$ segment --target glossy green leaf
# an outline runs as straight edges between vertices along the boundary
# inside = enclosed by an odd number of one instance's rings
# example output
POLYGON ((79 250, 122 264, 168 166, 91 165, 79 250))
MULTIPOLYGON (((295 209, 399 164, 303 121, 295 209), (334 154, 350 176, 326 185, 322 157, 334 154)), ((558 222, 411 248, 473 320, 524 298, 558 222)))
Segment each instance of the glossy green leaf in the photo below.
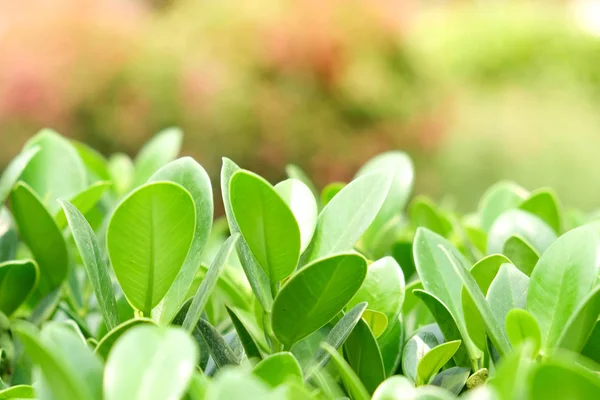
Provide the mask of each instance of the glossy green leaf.
MULTIPOLYGON (((356 294, 349 303, 347 307, 352 307, 361 302, 367 302, 370 310, 385 314, 386 321, 395 321, 400 314, 405 295, 405 282, 402 270, 393 257, 384 257, 368 266, 367 275, 362 285, 356 294)), ((375 336, 380 336, 381 332, 375 336)))
POLYGON ((114 328, 120 323, 117 306, 106 258, 99 244, 94 232, 80 211, 72 204, 66 201, 59 200, 71 230, 76 246, 80 253, 83 264, 85 268, 98 302, 99 307, 103 315, 105 323, 109 330, 114 328))
POLYGON ((134 164, 135 168, 135 173, 134 186, 139 186, 146 182, 155 172, 175 159, 179 154, 183 138, 183 132, 178 128, 169 128, 160 132, 142 147, 142 148, 135 158, 134 164))
POLYGON ((134 180, 135 170, 132 159, 128 155, 121 153, 115 153, 108 159, 108 169, 114 189, 118 196, 124 195, 132 188, 134 180))
POLYGON ((154 326, 139 326, 127 331, 115 344, 108 357, 104 374, 104 400, 151 400, 180 399, 185 392, 196 366, 198 356, 198 349, 189 335, 180 328, 161 328, 154 326))
POLYGON ((252 335, 246 327, 235 311, 230 308, 226 306, 227 311, 230 318, 237 333, 242 345, 244 348, 246 355, 249 359, 255 358, 259 360, 263 359, 262 355, 255 340, 252 335))
POLYGON ((588 338, 584 347, 581 352, 581 354, 597 363, 600 363, 600 322, 597 321, 588 338))
POLYGON ((19 399, 35 399, 36 397, 35 391, 33 387, 28 385, 17 385, 10 387, 0 391, 0 400, 19 399))
POLYGON ((234 352, 218 330, 204 319, 200 319, 196 327, 198 331, 204 339, 208 347, 210 353, 217 367, 222 368, 228 365, 239 365, 240 361, 234 352))
POLYGON ((409 215, 411 226, 415 229, 421 227, 426 228, 442 236, 446 237, 451 231, 452 227, 443 217, 438 211, 436 206, 426 197, 420 196, 413 200, 409 208, 409 215))
POLYGON ((327 205, 347 184, 344 182, 332 182, 325 186, 321 192, 320 199, 321 203, 323 207, 327 205))
POLYGON ((514 348, 517 348, 527 341, 531 342, 530 343, 531 350, 534 355, 538 353, 541 347, 541 332, 538 324, 534 317, 527 310, 519 309, 511 309, 506 316, 505 325, 508 338, 514 348))
POLYGON ((51 130, 43 129, 25 144, 24 150, 39 148, 39 150, 30 161, 22 172, 21 177, 41 199, 52 214, 60 207, 56 201, 59 198, 70 198, 85 189, 87 184, 85 167, 76 149, 68 140, 51 130))
POLYGON ((299 364, 291 352, 281 352, 269 356, 257 364, 253 369, 253 373, 269 386, 274 387, 284 384, 288 381, 293 380, 297 380, 302 381, 302 372, 299 364))
POLYGON ((556 240, 557 236, 553 229, 542 220, 536 216, 528 212, 521 210, 516 209, 507 211, 498 217, 490 229, 488 236, 487 254, 501 253, 504 247, 506 242, 511 236, 518 235, 525 239, 535 250, 541 254, 556 240))
POLYGON ((527 297, 527 308, 533 315, 539 323, 542 334, 542 341, 543 351, 555 347, 565 326, 580 303, 584 300, 591 290, 597 278, 600 259, 598 255, 599 244, 597 236, 592 228, 585 226, 575 229, 562 236, 542 255, 531 276, 527 297))
POLYGON ((412 293, 423 301, 434 317, 445 339, 449 341, 459 341, 461 345, 454 355, 456 363, 460 366, 471 366, 471 359, 466 347, 462 343, 462 336, 454 319, 447 307, 435 296, 425 291, 417 289, 412 293))
POLYGON ((366 259, 357 253, 341 253, 314 261, 296 274, 282 287, 273 305, 272 323, 274 333, 281 342, 288 347, 323 326, 342 310, 359 289, 365 278, 367 271, 366 259))
POLYGON ((403 350, 402 359, 402 373, 414 383, 417 379, 418 365, 423 356, 433 348, 439 345, 439 341, 433 333, 425 331, 420 331, 411 337, 406 344, 403 350))
POLYGON ((315 199, 319 199, 319 193, 314 184, 310 178, 299 166, 292 164, 288 164, 285 168, 286 173, 289 178, 298 180, 305 184, 312 192, 315 199))
POLYGON ((400 365, 403 347, 405 342, 405 332, 403 318, 401 315, 396 321, 389 321, 388 323, 389 329, 383 334, 377 338, 385 368, 386 376, 391 376, 397 370, 400 365))
POLYGON ((528 276, 530 276, 540 257, 539 253, 520 235, 512 235, 504 244, 503 252, 512 262, 521 271, 528 276))
POLYGON ((139 325, 154 325, 153 321, 148 318, 134 318, 126 321, 117 326, 105 334, 100 340, 98 344, 95 349, 95 351, 102 359, 106 360, 112 348, 119 338, 130 329, 139 325))
POLYGON ((347 339, 344 345, 344 352, 349 365, 350 365, 367 390, 371 395, 379 385, 386 377, 384 366, 379 347, 375 338, 371 330, 364 320, 360 320, 357 324, 352 332, 347 339))
POLYGON ((229 193, 232 210, 242 235, 249 248, 256 260, 266 273, 272 282, 278 282, 288 277, 295 270, 299 260, 301 243, 300 230, 298 223, 290 208, 273 187, 266 180, 251 172, 242 170, 235 172, 231 178, 229 193))
POLYGON ((23 241, 27 244, 39 266, 40 276, 38 290, 42 296, 48 294, 53 290, 59 287, 67 277, 69 261, 66 245, 61 232, 50 214, 30 187, 20 181, 14 188, 10 198, 13 215, 23 241))
POLYGON ((15 322, 12 328, 24 346, 33 363, 39 366, 44 381, 54 398, 63 400, 102 399, 102 362, 94 356, 91 351, 69 328, 55 324, 49 325, 41 335, 31 324, 23 322, 15 322))
POLYGON ((441 387, 447 390, 453 394, 458 395, 463 389, 470 374, 470 369, 461 367, 452 367, 438 373, 434 378, 430 384, 441 387))
POLYGON ((562 212, 562 208, 555 192, 551 189, 541 189, 531 193, 530 197, 525 200, 520 204, 519 208, 529 212, 537 216, 544 221, 559 235, 562 231, 563 221, 562 212))
POLYGON ((9 317, 26 301, 37 286, 39 277, 39 272, 37 263, 34 260, 29 259, 23 260, 8 261, 0 264, 0 311, 9 317))
POLYGON ((503 264, 498 273, 492 282, 488 290, 486 297, 492 311, 499 321, 505 321, 507 315, 510 310, 517 308, 524 309, 526 305, 527 290, 529 283, 529 278, 515 267, 513 264, 503 264))
POLYGON ((40 146, 31 146, 15 157, 8 165, 5 169, 0 178, 0 206, 4 204, 13 187, 22 174, 24 170, 34 156, 36 156, 40 149, 40 146))
POLYGON ((597 398, 600 393, 600 377, 592 372, 574 363, 560 362, 555 361, 541 364, 534 369, 529 382, 529 394, 531 399, 565 399, 576 400, 593 399, 597 398))
MULTIPOLYGON (((270 312, 273 304, 273 297, 270 287, 270 281, 264 269, 258 264, 246 242, 242 237, 238 242, 236 248, 243 269, 250 285, 255 295, 266 312, 270 312)), ((228 223, 231 234, 240 233, 240 229, 234 215, 230 200, 230 181, 235 172, 241 170, 237 165, 227 158, 223 158, 220 180, 223 202, 228 223)))
MULTIPOLYGON (((90 211, 100 200, 105 191, 111 186, 111 182, 100 181, 95 183, 73 196, 69 202, 72 204, 84 215, 90 211)), ((62 207, 56 213, 54 218, 60 230, 64 229, 67 225, 67 218, 62 207)))
POLYGON ((15 260, 19 243, 19 238, 12 216, 6 207, 0 205, 0 263, 6 261, 15 260))
POLYGON ((71 140, 71 144, 74 146, 87 170, 87 177, 88 182, 105 181, 110 181, 110 175, 108 171, 108 160, 100 153, 84 143, 75 140, 71 140))
POLYGON ((311 243, 302 258, 302 263, 306 264, 319 258, 343 251, 351 250, 365 230, 369 227, 379 211, 387 196, 392 180, 392 175, 378 172, 364 175, 352 181, 337 194, 324 208, 320 213, 317 222, 317 226, 311 243))
POLYGON ((224 268, 229 257, 240 235, 235 233, 232 237, 231 235, 222 246, 201 283, 193 299, 184 321, 182 325, 184 329, 190 332, 195 328, 197 324, 213 290, 217 284, 219 276, 224 268))
POLYGON ((292 212, 297 221, 300 232, 301 242, 300 253, 302 253, 308 246, 313 236, 316 227, 318 212, 317 202, 310 189, 302 182, 296 179, 289 179, 275 185, 275 189, 279 195, 286 203, 292 212))
POLYGON ((362 383, 360 379, 348 364, 338 352, 336 349, 323 342, 322 347, 329 354, 334 364, 337 368, 342 378, 352 400, 366 400, 370 399, 369 393, 362 383))
POLYGON ((597 285, 578 306, 571 316, 561 332, 557 345, 558 347, 578 353, 583 349, 600 316, 600 285, 597 285))
POLYGON ((107 238, 108 253, 118 280, 129 302, 136 308, 149 317, 152 309, 160 302, 173 282, 182 266, 193 238, 196 218, 193 199, 187 191, 178 184, 167 182, 158 182, 144 185, 133 192, 118 205, 108 225, 107 238))
POLYGON ((375 338, 378 338, 385 332, 388 325, 388 319, 385 314, 377 311, 371 310, 366 310, 363 314, 363 319, 367 324, 372 331, 375 338))
POLYGON ((441 344, 433 348, 424 355, 418 363, 416 385, 419 386, 429 383, 431 379, 444 365, 450 361, 460 346, 461 342, 460 339, 455 341, 452 341, 441 344))
POLYGON ((528 192, 523 188, 512 182, 503 181, 494 185, 488 189, 481 199, 478 209, 481 222, 481 226, 485 232, 488 232, 498 217, 506 211, 519 206, 528 196, 528 192))
POLYGON ((416 271, 413 255, 413 245, 412 241, 404 240, 396 242, 391 249, 391 254, 401 267, 404 276, 406 281, 409 281, 416 271))

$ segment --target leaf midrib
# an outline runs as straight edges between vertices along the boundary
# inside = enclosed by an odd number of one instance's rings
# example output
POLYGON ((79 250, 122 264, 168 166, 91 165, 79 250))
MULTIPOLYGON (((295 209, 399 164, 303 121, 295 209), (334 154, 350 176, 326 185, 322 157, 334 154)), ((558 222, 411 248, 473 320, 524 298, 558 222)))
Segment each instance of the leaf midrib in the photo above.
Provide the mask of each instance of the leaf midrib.
POLYGON ((146 301, 144 313, 149 317, 151 316, 152 305, 152 301, 154 290, 154 277, 156 266, 155 267, 156 260, 154 248, 156 242, 154 225, 155 215, 155 196, 151 196, 150 200, 149 227, 150 237, 149 260, 149 266, 147 282, 147 286, 146 301))

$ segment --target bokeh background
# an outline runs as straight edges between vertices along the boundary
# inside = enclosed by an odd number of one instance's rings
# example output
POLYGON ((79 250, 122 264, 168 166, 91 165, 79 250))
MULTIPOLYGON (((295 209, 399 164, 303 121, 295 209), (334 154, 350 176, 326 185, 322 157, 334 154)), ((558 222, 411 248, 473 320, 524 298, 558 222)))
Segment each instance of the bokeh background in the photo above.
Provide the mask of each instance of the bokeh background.
POLYGON ((0 165, 1 169, 41 127, 50 127, 63 134, 84 141, 106 154, 121 151, 134 155, 145 141, 164 127, 180 126, 185 133, 183 152, 198 159, 217 182, 222 155, 275 181, 283 177, 285 163, 297 163, 321 186, 328 182, 349 180, 362 163, 375 154, 392 148, 410 152, 417 167, 416 191, 453 204, 460 209, 472 209, 485 188, 500 179, 512 179, 529 189, 553 185, 566 205, 594 209, 600 204, 600 1, 590 0, 495 0, 252 0, 0 0, 0 165))

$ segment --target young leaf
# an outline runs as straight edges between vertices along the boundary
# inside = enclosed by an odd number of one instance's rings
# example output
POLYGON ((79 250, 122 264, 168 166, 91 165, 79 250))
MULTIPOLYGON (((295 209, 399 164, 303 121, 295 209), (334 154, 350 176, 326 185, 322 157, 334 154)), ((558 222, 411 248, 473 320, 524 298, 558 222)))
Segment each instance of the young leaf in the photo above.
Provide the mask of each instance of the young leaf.
POLYGON ((597 237, 593 229, 586 226, 575 229, 560 237, 542 256, 532 273, 527 296, 527 308, 538 321, 541 329, 543 350, 551 349, 557 345, 562 331, 571 316, 579 305, 589 293, 597 279, 599 263, 598 250, 599 245, 597 237))
POLYGON ((273 305, 272 323, 274 332, 278 339, 288 348, 293 344, 323 326, 342 310, 343 308, 355 294, 363 282, 367 272, 366 259, 357 253, 341 253, 314 261, 296 274, 282 287, 273 305))
POLYGON ((174 280, 184 261, 194 234, 196 216, 193 199, 187 191, 178 184, 167 182, 158 182, 144 185, 133 192, 120 203, 109 222, 107 234, 107 245, 109 256, 119 282, 129 302, 148 317, 153 309, 162 299, 174 280))
POLYGON ((578 306, 571 316, 561 332, 560 337, 557 343, 557 347, 569 350, 578 353, 583 349, 589 337, 592 332, 600 314, 600 285, 598 285, 592 291, 578 306))
POLYGON ((11 194, 10 199, 14 217, 22 239, 27 244, 39 266, 40 276, 38 290, 42 296, 46 295, 58 288, 67 277, 69 261, 66 244, 63 237, 54 220, 39 198, 30 187, 21 182, 16 185, 11 194))
POLYGON ((218 368, 222 368, 227 365, 239 365, 240 361, 234 352, 220 333, 219 331, 204 319, 199 319, 196 329, 202 336, 206 343, 213 360, 218 368))
POLYGON ((370 396, 360 379, 339 353, 336 349, 325 343, 320 346, 330 355, 340 374, 349 393, 352 400, 369 400, 370 396))
POLYGON ((317 226, 311 243, 303 255, 301 263, 306 264, 316 259, 336 253, 352 249, 365 230, 369 227, 379 211, 387 196, 392 180, 392 174, 377 172, 364 175, 351 182, 334 197, 320 213, 317 222, 317 226))
POLYGON ((180 328, 161 328, 153 326, 137 326, 124 334, 116 343, 109 355, 104 374, 104 400, 153 400, 178 399, 182 397, 192 377, 199 356, 197 347, 189 335, 180 328))
POLYGON ((318 213, 318 209, 316 201, 310 189, 303 183, 296 179, 289 179, 279 183, 274 187, 277 192, 286 203, 292 212, 298 224, 300 231, 301 242, 300 253, 302 253, 308 246, 313 236, 316 226, 318 213))
POLYGON ((528 212, 521 210, 516 209, 507 211, 497 218, 490 230, 488 235, 487 254, 501 253, 504 247, 506 242, 511 236, 518 235, 524 238, 535 250, 541 254, 556 240, 557 236, 553 229, 542 220, 536 216, 528 212))
POLYGON ((544 221, 559 235, 562 231, 562 227, 563 223, 562 219, 562 208, 559 202, 558 197, 552 189, 541 189, 531 193, 530 197, 521 203, 519 207, 521 209, 529 212, 537 216, 544 221))
POLYGON ((249 359, 254 358, 261 360, 263 359, 262 355, 260 351, 256 342, 237 314, 230 308, 226 306, 226 309, 240 340, 246 354, 249 359))
POLYGON ((380 383, 384 381, 386 377, 384 366, 378 344, 369 327, 364 320, 360 320, 344 344, 344 351, 349 364, 355 372, 369 393, 373 393, 380 383))
POLYGON ((137 155, 134 162, 135 168, 135 172, 134 187, 144 184, 155 172, 176 158, 180 151, 183 135, 182 131, 178 128, 169 128, 160 132, 147 143, 143 147, 137 155))
POLYGON ((528 276, 531 276, 531 274, 540 257, 539 253, 520 235, 513 235, 504 244, 503 252, 518 269, 528 276))
POLYGON ((225 267, 227 261, 239 237, 239 234, 235 234, 229 238, 222 246, 201 283, 194 297, 190 307, 183 322, 182 327, 189 332, 193 331, 201 317, 201 315, 216 284, 220 274, 225 267))
POLYGON ((272 283, 279 282, 291 275, 296 268, 299 259, 301 242, 299 226, 293 213, 286 203, 268 182, 252 172, 241 170, 233 174, 230 181, 229 195, 233 214, 246 243, 257 261, 269 277, 272 283))
POLYGON ((513 264, 503 264, 490 286, 486 297, 492 311, 499 321, 504 321, 509 311, 516 308, 524 309, 526 305, 527 290, 529 282, 529 278, 515 267, 513 264))
MULTIPOLYGON (((93 184, 75 195, 70 201, 83 215, 89 212, 100 200, 107 188, 111 186, 111 182, 100 181, 93 184)), ((54 217, 58 227, 61 231, 67 226, 67 220, 63 208, 59 208, 54 217)), ((62 204, 60 198, 58 202, 62 204)))
POLYGON ((417 370, 419 362, 424 356, 428 352, 439 344, 439 341, 433 333, 425 331, 420 331, 411 337, 406 344, 403 350, 402 359, 402 373, 414 383, 417 379, 417 370))
POLYGON ((512 182, 503 181, 494 185, 488 189, 481 199, 478 209, 479 216, 481 221, 481 226, 485 232, 488 232, 497 218, 507 210, 518 207, 529 194, 524 188, 512 182))
POLYGON ((146 325, 144 324, 154 325, 154 323, 151 319, 147 318, 136 318, 125 321, 108 332, 104 335, 96 346, 95 351, 102 359, 106 360, 112 348, 119 338, 126 333, 130 329, 139 325, 146 325))
POLYGON ((315 199, 319 199, 319 193, 314 184, 310 178, 301 168, 296 165, 292 164, 288 164, 285 168, 286 173, 289 178, 298 180, 305 184, 311 191, 315 199))
POLYGON ((363 314, 363 319, 367 324, 372 331, 375 338, 379 338, 386 330, 388 325, 388 319, 385 314, 377 311, 371 310, 366 310, 363 314))
POLYGON ((541 345, 541 334, 539 326, 536 320, 528 311, 521 309, 511 309, 506 316, 505 326, 508 338, 514 348, 518 347, 529 340, 532 353, 535 355, 539 352, 541 345))
POLYGON ((17 260, 0 263, 0 311, 9 317, 26 301, 37 286, 39 277, 39 271, 37 263, 34 260, 28 259, 26 260, 17 260))
POLYGON ((332 182, 325 186, 321 192, 320 198, 322 207, 327 205, 347 184, 344 182, 332 182))
POLYGON ((286 383, 291 380, 297 380, 302 381, 302 372, 299 364, 291 352, 280 352, 267 357, 256 365, 253 370, 253 374, 260 378, 264 383, 273 388, 286 383))
POLYGON ((66 216, 76 245, 80 253, 85 268, 98 302, 99 307, 103 315, 105 324, 109 330, 114 328, 120 323, 117 306, 106 258, 98 243, 97 239, 94 232, 80 211, 72 204, 67 201, 59 200, 66 216))
POLYGON ((132 160, 128 155, 121 153, 115 153, 109 158, 107 167, 110 175, 111 180, 113 183, 113 189, 119 197, 124 195, 132 188, 135 174, 135 169, 132 160))
MULTIPOLYGON (((262 307, 267 313, 271 312, 273 301, 273 296, 271 292, 269 278, 266 273, 260 266, 254 257, 246 241, 241 238, 236 246, 238 255, 243 269, 250 285, 255 295, 259 301, 262 307)), ((231 234, 240 233, 240 229, 234 215, 231 204, 230 197, 230 181, 233 175, 241 169, 237 165, 227 158, 223 158, 223 162, 220 179, 223 202, 228 223, 231 234)))
POLYGON ((418 364, 417 371, 417 378, 415 382, 417 386, 427 384, 431 379, 454 355, 460 346, 461 340, 452 341, 441 344, 433 348, 422 357, 418 364))
POLYGON ((40 150, 39 146, 33 146, 26 149, 12 160, 5 169, 0 178, 0 206, 4 204, 13 187, 31 160, 40 150))

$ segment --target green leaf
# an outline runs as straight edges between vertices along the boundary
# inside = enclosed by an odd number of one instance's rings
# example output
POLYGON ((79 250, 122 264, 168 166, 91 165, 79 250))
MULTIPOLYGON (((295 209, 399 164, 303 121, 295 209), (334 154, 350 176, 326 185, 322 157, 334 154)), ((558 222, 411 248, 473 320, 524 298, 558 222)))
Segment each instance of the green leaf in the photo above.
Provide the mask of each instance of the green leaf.
MULTIPOLYGON (((387 321, 395 321, 401 313, 405 295, 405 282, 402 270, 393 257, 384 257, 368 266, 367 275, 362 285, 356 294, 349 303, 347 307, 350 308, 361 302, 367 302, 370 310, 384 314, 387 321)), ((375 336, 380 336, 381 332, 375 336)))
POLYGON ((199 354, 195 343, 186 332, 178 328, 162 328, 154 326, 138 326, 126 332, 117 342, 109 354, 104 374, 104 400, 153 400, 178 399, 183 396, 195 370, 199 354))
POLYGON ((365 278, 367 271, 366 259, 357 253, 341 253, 317 260, 308 265, 293 276, 282 288, 274 302, 272 318, 273 331, 279 340, 288 347, 323 326, 342 310, 359 289, 365 278))
POLYGON ((6 207, 0 205, 0 262, 10 261, 15 259, 19 243, 19 237, 16 229, 14 225, 13 219, 10 213, 6 207))
POLYGON ((84 189, 87 184, 85 167, 76 149, 69 141, 50 129, 43 129, 25 144, 24 149, 40 148, 22 172, 21 179, 40 197, 52 214, 60 207, 56 201, 59 198, 70 198, 84 189))
POLYGON ((364 175, 352 181, 335 196, 320 213, 317 222, 317 226, 311 243, 303 256, 301 264, 306 264, 319 258, 343 251, 351 250, 365 230, 369 227, 379 211, 388 193, 392 180, 392 175, 377 172, 364 175))
POLYGON ((4 171, 0 178, 0 206, 4 204, 13 187, 31 160, 40 150, 39 146, 32 146, 32 147, 25 149, 10 162, 4 171))
POLYGON ((375 338, 379 338, 386 330, 388 325, 388 319, 385 314, 377 311, 371 310, 366 310, 363 314, 363 319, 367 324, 372 331, 375 338))
POLYGON ((349 364, 355 372, 369 393, 373 393, 380 383, 384 381, 386 377, 384 366, 379 347, 375 338, 371 330, 364 320, 360 320, 357 324, 352 332, 347 339, 344 345, 344 352, 349 364))
POLYGON ((539 253, 521 236, 517 235, 513 235, 504 244, 503 252, 512 262, 521 271, 528 276, 530 276, 540 257, 539 253))
POLYGON ((463 389, 470 374, 470 368, 455 367, 451 367, 438 373, 430 384, 441 387, 447 390, 455 395, 459 395, 462 390, 463 389))
MULTIPOLYGON (((75 195, 70 201, 84 216, 87 213, 99 202, 106 189, 111 186, 110 182, 100 181, 93 184, 75 195)), ((58 227, 62 230, 67 226, 67 220, 64 211, 61 207, 56 213, 54 217, 58 227)), ((59 198, 59 204, 61 201, 59 198)))
POLYGON ((383 334, 377 338, 385 368, 386 376, 391 376, 399 368, 403 346, 405 342, 405 332, 403 318, 401 315, 396 321, 389 321, 390 328, 383 334))
POLYGON ((414 383, 417 379, 417 370, 419 362, 424 356, 428 352, 433 348, 439 345, 438 339, 436 337, 433 333, 426 331, 419 331, 408 340, 403 350, 402 359, 402 373, 414 383))
POLYGON ((38 291, 43 296, 58 288, 67 277, 69 262, 66 244, 62 235, 51 215, 31 188, 24 183, 20 182, 16 185, 11 194, 10 199, 14 217, 22 239, 27 244, 39 266, 40 276, 38 291))
POLYGON ((151 319, 147 318, 134 318, 126 321, 117 326, 104 335, 101 339, 96 347, 95 351, 102 359, 106 360, 112 348, 119 338, 130 329, 139 325, 154 325, 154 323, 151 319))
POLYGON ((598 239, 593 229, 587 226, 583 226, 567 233, 554 242, 550 248, 543 254, 531 275, 527 298, 527 308, 533 315, 539 323, 542 334, 542 343, 543 351, 554 348, 558 343, 562 331, 571 316, 589 293, 597 279, 599 263, 598 252, 598 239))
POLYGON ((487 250, 488 254, 501 253, 504 247, 506 242, 511 236, 518 235, 525 239, 537 252, 541 254, 556 240, 557 236, 555 232, 542 220, 536 216, 528 212, 516 209, 507 211, 497 218, 489 232, 487 250))
MULTIPOLYGON (((271 312, 273 301, 273 297, 270 287, 270 281, 268 276, 255 259, 246 241, 243 238, 238 241, 236 248, 243 269, 250 285, 255 295, 266 312, 271 312)), ((230 181, 234 173, 240 170, 237 165, 227 158, 223 158, 223 162, 220 180, 223 202, 228 223, 231 234, 240 233, 240 229, 234 215, 230 199, 230 181)))
POLYGON ((517 308, 524 309, 526 305, 527 290, 529 282, 529 278, 515 267, 513 264, 503 264, 490 286, 486 297, 492 311, 499 321, 505 321, 507 315, 510 310, 517 308))
POLYGON ((327 205, 347 184, 344 182, 332 182, 325 186, 321 192, 320 199, 323 207, 327 205))
POLYGON ((43 380, 52 394, 54 398, 63 400, 102 399, 101 385, 102 379, 102 364, 91 352, 83 342, 69 328, 56 324, 49 325, 41 335, 33 326, 26 322, 16 321, 12 327, 13 332, 19 337, 33 363, 40 367, 43 380))
POLYGON ((600 285, 598 285, 592 291, 578 306, 571 316, 561 332, 557 345, 558 347, 578 353, 583 349, 600 315, 600 285))
POLYGON ((424 355, 418 363, 416 385, 419 386, 429 383, 431 379, 444 365, 450 361, 460 346, 461 342, 460 340, 447 342, 433 348, 424 355))
POLYGON ((600 322, 597 321, 588 338, 584 347, 581 352, 581 354, 597 363, 600 363, 600 322))
POLYGON ((196 327, 197 331, 202 335, 208 347, 210 353, 217 367, 222 368, 227 365, 239 365, 240 361, 234 352, 217 329, 205 320, 200 318, 196 327))
POLYGON ((423 301, 434 317, 443 335, 446 340, 459 341, 461 345, 454 355, 456 363, 460 366, 471 366, 471 359, 466 347, 462 343, 462 337, 455 320, 446 306, 435 296, 425 291, 418 289, 413 291, 414 295, 423 301))
POLYGON ((291 352, 281 352, 269 356, 256 365, 253 370, 253 374, 260 378, 264 383, 273 388, 286 383, 291 380, 297 380, 302 381, 302 372, 299 364, 291 352))
POLYGON ((311 191, 315 199, 319 199, 319 193, 311 179, 308 176, 299 166, 292 164, 288 164, 285 168, 286 173, 289 178, 298 180, 305 184, 311 191))
POLYGON ((152 309, 160 302, 173 282, 185 259, 193 237, 196 217, 193 199, 187 191, 178 184, 167 182, 158 182, 144 185, 134 191, 122 201, 116 209, 108 225, 107 238, 107 245, 109 256, 119 282, 129 302, 136 308, 149 317, 152 309))
MULTIPOLYGON (((526 393, 527 381, 531 367, 534 365, 534 359, 537 353, 534 348, 536 345, 531 341, 524 341, 519 347, 515 347, 515 351, 502 358, 494 375, 489 384, 482 387, 492 387, 498 393, 500 399, 508 399, 523 400, 527 398, 526 393)), ((515 315, 519 312, 524 312, 524 310, 514 309, 515 315)), ((539 342, 536 347, 539 349, 539 342)))
POLYGON ((189 332, 194 330, 208 301, 211 294, 217 283, 219 276, 225 267, 227 261, 239 237, 239 234, 235 234, 229 238, 222 246, 201 283, 193 299, 184 321, 182 327, 189 332))
POLYGON ((472 274, 465 267, 455 256, 453 252, 440 245, 441 249, 445 253, 457 275, 459 276, 467 291, 474 301, 476 307, 485 323, 487 330, 487 334, 498 352, 501 356, 509 352, 511 348, 501 323, 494 314, 472 274))
POLYGON ((559 202, 558 197, 552 189, 541 189, 531 193, 530 197, 522 202, 519 207, 521 209, 529 212, 537 216, 544 221, 559 235, 562 231, 563 221, 562 212, 562 208, 559 202))
POLYGON ((302 253, 308 246, 313 236, 316 227, 318 212, 317 202, 310 189, 303 183, 296 179, 289 179, 279 183, 274 187, 277 192, 286 203, 292 212, 297 221, 300 232, 301 242, 300 253, 302 253))
POLYGON ((527 341, 529 340, 532 354, 535 355, 539 352, 541 345, 541 333, 540 328, 536 320, 528 311, 521 309, 511 309, 506 316, 505 325, 508 338, 514 348, 517 348, 527 341))
POLYGON ((261 360, 263 359, 262 355, 260 351, 256 342, 249 331, 234 310, 233 310, 226 305, 226 309, 235 329, 238 336, 245 351, 246 355, 249 359, 254 358, 261 360))
POLYGON ((135 169, 132 160, 128 155, 121 153, 115 153, 108 159, 108 169, 114 190, 118 196, 124 195, 132 188, 135 174, 135 169))
POLYGON ((534 370, 529 381, 529 394, 531 399, 563 399, 576 400, 593 399, 597 398, 600 391, 600 377, 592 372, 574 363, 552 361, 538 365, 534 370))
POLYGON ((19 399, 36 399, 35 391, 33 387, 28 385, 16 385, 11 387, 10 387, 0 391, 0 400, 19 399))
POLYGON ((134 186, 138 186, 143 184, 159 169, 175 159, 180 151, 183 138, 183 132, 178 128, 169 128, 160 132, 148 142, 143 147, 137 155, 134 162, 135 172, 134 186))
POLYGON ((76 245, 79 251, 90 282, 94 291, 100 309, 103 315, 105 323, 109 330, 114 328, 120 323, 117 306, 106 258, 99 244, 94 232, 80 211, 72 204, 67 201, 59 200, 66 216, 76 245))
POLYGON ((241 170, 233 174, 230 181, 229 195, 233 214, 246 243, 259 264, 273 283, 281 281, 291 275, 297 266, 300 254, 301 239, 299 226, 293 213, 286 203, 271 185, 261 177, 249 171, 241 170))
MULTIPOLYGON (((354 329, 367 307, 367 303, 363 302, 356 305, 343 316, 329 332, 323 341, 336 350, 343 344, 354 329)), ((315 353, 313 357, 305 369, 306 373, 306 379, 310 378, 314 372, 325 365, 329 361, 330 357, 328 353, 323 348, 319 348, 315 353)))
POLYGON ((392 400, 415 399, 415 389, 412 382, 406 377, 399 375, 395 375, 382 382, 373 395, 372 400, 392 400))
POLYGON ((338 352, 338 351, 326 343, 323 343, 321 346, 330 356, 342 377, 345 385, 352 400, 369 400, 370 398, 369 392, 365 388, 360 379, 348 364, 338 352))
POLYGON ((513 182, 501 181, 489 188, 483 196, 479 205, 478 210, 481 222, 481 226, 485 232, 488 232, 498 217, 506 211, 519 206, 529 195, 525 189, 513 182))
POLYGON ((205 397, 202 399, 211 400, 280 400, 285 398, 283 388, 277 389, 272 389, 255 376, 242 369, 225 369, 214 378, 210 383, 207 388, 205 397))
POLYGON ((412 202, 409 208, 409 216, 411 225, 415 230, 420 227, 426 228, 442 236, 446 237, 451 232, 452 227, 448 222, 439 212, 434 204, 427 198, 423 196, 417 196, 412 202))
POLYGON ((39 277, 39 272, 37 263, 34 260, 28 259, 26 260, 17 260, 0 263, 0 311, 9 317, 28 299, 37 286, 39 277))
POLYGON ((71 144, 74 146, 87 170, 87 179, 89 182, 104 181, 110 181, 110 175, 108 171, 108 160, 100 153, 84 143, 75 140, 71 140, 71 144))

